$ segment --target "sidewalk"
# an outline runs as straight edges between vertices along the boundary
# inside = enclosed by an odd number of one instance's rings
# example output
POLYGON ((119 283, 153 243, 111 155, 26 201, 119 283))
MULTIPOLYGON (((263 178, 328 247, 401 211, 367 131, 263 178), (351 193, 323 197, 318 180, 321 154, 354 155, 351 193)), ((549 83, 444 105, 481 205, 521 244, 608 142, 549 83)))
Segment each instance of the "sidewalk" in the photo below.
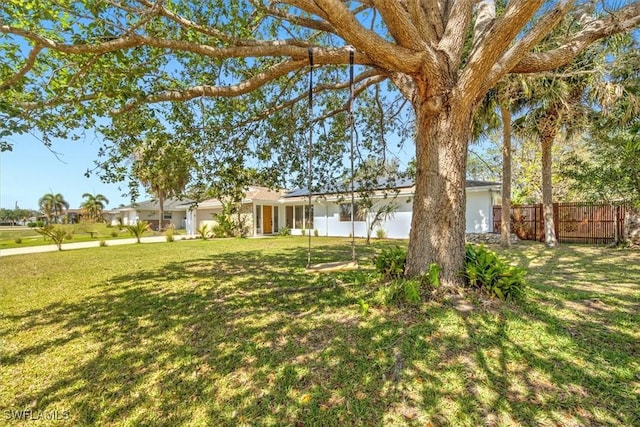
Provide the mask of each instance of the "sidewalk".
MULTIPOLYGON (((18 255, 34 253, 53 252, 58 251, 57 245, 53 244, 52 245, 32 246, 17 248, 4 249, 0 250, 0 257, 14 255, 18 255)), ((100 243, 97 239, 96 241, 81 242, 75 243, 62 243, 62 251, 95 247, 100 247, 100 243)), ((106 246, 112 246, 130 244, 134 244, 138 241, 134 238, 128 238, 126 239, 120 239, 106 240, 106 246)), ((141 243, 153 243, 166 242, 166 236, 154 236, 150 237, 141 237, 141 243)), ((183 235, 175 235, 174 237, 175 241, 189 238, 189 236, 183 235)))

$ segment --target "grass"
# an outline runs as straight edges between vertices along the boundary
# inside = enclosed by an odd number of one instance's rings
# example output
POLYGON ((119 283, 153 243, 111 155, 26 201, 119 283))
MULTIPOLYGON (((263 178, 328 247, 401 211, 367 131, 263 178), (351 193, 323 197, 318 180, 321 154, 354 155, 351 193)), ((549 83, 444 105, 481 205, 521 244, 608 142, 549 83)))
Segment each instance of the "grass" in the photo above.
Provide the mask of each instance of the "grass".
MULTIPOLYGON (((371 302, 377 287, 371 283, 370 259, 374 252, 396 244, 382 241, 357 248, 364 271, 308 275, 303 270, 306 260, 305 239, 291 237, 271 239, 186 241, 175 244, 131 245, 0 258, 0 341, 0 407, 6 419, 8 410, 29 410, 60 415, 59 425, 446 425, 513 424, 536 425, 640 425, 640 311, 640 252, 566 245, 551 251, 537 244, 519 244, 505 256, 528 269, 531 288, 526 301, 518 305, 476 302, 470 312, 455 310, 456 299, 410 307, 377 307, 371 302), (363 311, 363 301, 372 305, 363 311)), ((315 238, 314 263, 350 259, 348 240, 315 238)))
MULTIPOLYGON (((72 243, 92 241, 133 238, 132 234, 125 230, 121 231, 116 227, 108 227, 104 224, 61 224, 55 226, 65 229, 73 238, 69 240, 65 239, 65 243, 72 243), (112 236, 114 232, 118 233, 116 237, 112 236)), ((36 232, 34 228, 14 227, 4 227, 0 229, 0 249, 16 248, 20 247, 50 245, 54 243, 50 240, 45 238, 36 232), (15 242, 18 237, 20 239, 20 243, 15 242)), ((146 231, 143 236, 151 236, 159 234, 153 231, 146 231)))

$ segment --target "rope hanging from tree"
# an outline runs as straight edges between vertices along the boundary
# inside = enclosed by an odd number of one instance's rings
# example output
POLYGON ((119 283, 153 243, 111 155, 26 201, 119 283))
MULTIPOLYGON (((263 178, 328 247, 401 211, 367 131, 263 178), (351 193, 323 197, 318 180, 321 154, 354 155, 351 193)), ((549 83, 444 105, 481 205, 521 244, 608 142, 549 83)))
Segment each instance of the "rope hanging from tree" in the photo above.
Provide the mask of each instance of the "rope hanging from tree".
MULTIPOLYGON (((347 105, 350 129, 350 166, 351 172, 350 181, 351 203, 351 251, 352 253, 351 262, 347 264, 340 262, 311 266, 311 230, 308 231, 307 269, 313 271, 323 271, 334 270, 357 267, 356 261, 355 242, 355 175, 354 168, 355 146, 355 121, 353 116, 354 84, 354 56, 355 52, 353 47, 349 45, 349 96, 347 105)), ((312 164, 313 154, 313 64, 313 48, 308 48, 309 64, 308 112, 309 121, 308 154, 308 215, 311 215, 312 209, 312 200, 313 168, 312 164)), ((310 224, 308 220, 305 215, 306 223, 310 224)))

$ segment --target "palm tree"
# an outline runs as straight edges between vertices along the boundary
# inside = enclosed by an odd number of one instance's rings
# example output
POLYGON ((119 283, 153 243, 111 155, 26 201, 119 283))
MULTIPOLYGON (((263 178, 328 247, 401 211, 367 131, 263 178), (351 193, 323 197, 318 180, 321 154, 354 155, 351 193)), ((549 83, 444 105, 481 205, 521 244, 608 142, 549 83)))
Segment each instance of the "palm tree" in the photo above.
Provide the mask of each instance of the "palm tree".
POLYGON ((81 205, 83 212, 87 217, 88 219, 96 222, 100 222, 104 221, 104 217, 102 216, 102 212, 106 206, 110 202, 104 195, 100 194, 95 194, 85 193, 81 196, 86 199, 81 205))
POLYGON ((59 221, 59 217, 69 208, 69 204, 61 193, 47 193, 40 198, 38 202, 39 206, 40 207, 48 222, 53 218, 57 222, 59 221))
POLYGON ((186 147, 178 141, 172 141, 171 135, 158 133, 154 138, 148 138, 136 151, 134 155, 135 162, 133 168, 133 173, 147 190, 155 197, 159 205, 159 231, 163 231, 164 203, 168 198, 179 196, 191 178, 191 172, 194 161, 192 155, 186 147))

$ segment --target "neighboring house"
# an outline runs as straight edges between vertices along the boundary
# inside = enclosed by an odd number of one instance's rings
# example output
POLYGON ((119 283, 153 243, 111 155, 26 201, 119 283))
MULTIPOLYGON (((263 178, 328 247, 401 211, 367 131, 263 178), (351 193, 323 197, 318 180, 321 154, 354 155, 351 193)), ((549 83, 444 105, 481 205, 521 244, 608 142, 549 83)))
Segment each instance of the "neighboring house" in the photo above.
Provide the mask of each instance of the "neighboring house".
MULTIPOLYGON (((123 225, 131 225, 135 224, 139 221, 146 221, 150 224, 152 229, 158 230, 159 222, 159 205, 157 201, 149 200, 119 208, 110 212, 112 215, 112 225, 115 225, 121 221, 123 225)), ((166 228, 169 224, 173 224, 177 229, 186 229, 187 215, 191 202, 186 200, 169 199, 164 202, 163 226, 166 228)))
MULTIPOLYGON (((350 193, 343 193, 327 190, 312 194, 312 205, 309 211, 308 190, 302 189, 286 192, 270 190, 264 187, 250 186, 242 202, 241 213, 243 220, 248 227, 248 235, 252 236, 277 234, 283 227, 289 228, 293 234, 302 235, 302 230, 317 231, 320 236, 349 236, 352 231, 350 193)), ((466 188, 467 197, 466 206, 466 232, 471 233, 487 233, 492 231, 493 204, 500 204, 500 184, 482 181, 467 181, 466 188)), ((393 191, 387 191, 389 197, 385 198, 383 188, 378 189, 374 194, 374 210, 377 205, 392 202, 399 206, 393 214, 376 228, 384 229, 386 237, 395 238, 408 238, 411 225, 412 211, 412 199, 415 189, 412 181, 404 180, 396 183, 393 191)), ((176 209, 183 209, 186 214, 185 227, 188 234, 196 234, 196 230, 204 224, 211 225, 215 223, 213 214, 222 213, 222 204, 216 198, 197 203, 185 202, 181 205, 176 205, 176 209)), ((358 209, 358 201, 356 198, 355 237, 366 237, 368 225, 367 220, 358 209)))

